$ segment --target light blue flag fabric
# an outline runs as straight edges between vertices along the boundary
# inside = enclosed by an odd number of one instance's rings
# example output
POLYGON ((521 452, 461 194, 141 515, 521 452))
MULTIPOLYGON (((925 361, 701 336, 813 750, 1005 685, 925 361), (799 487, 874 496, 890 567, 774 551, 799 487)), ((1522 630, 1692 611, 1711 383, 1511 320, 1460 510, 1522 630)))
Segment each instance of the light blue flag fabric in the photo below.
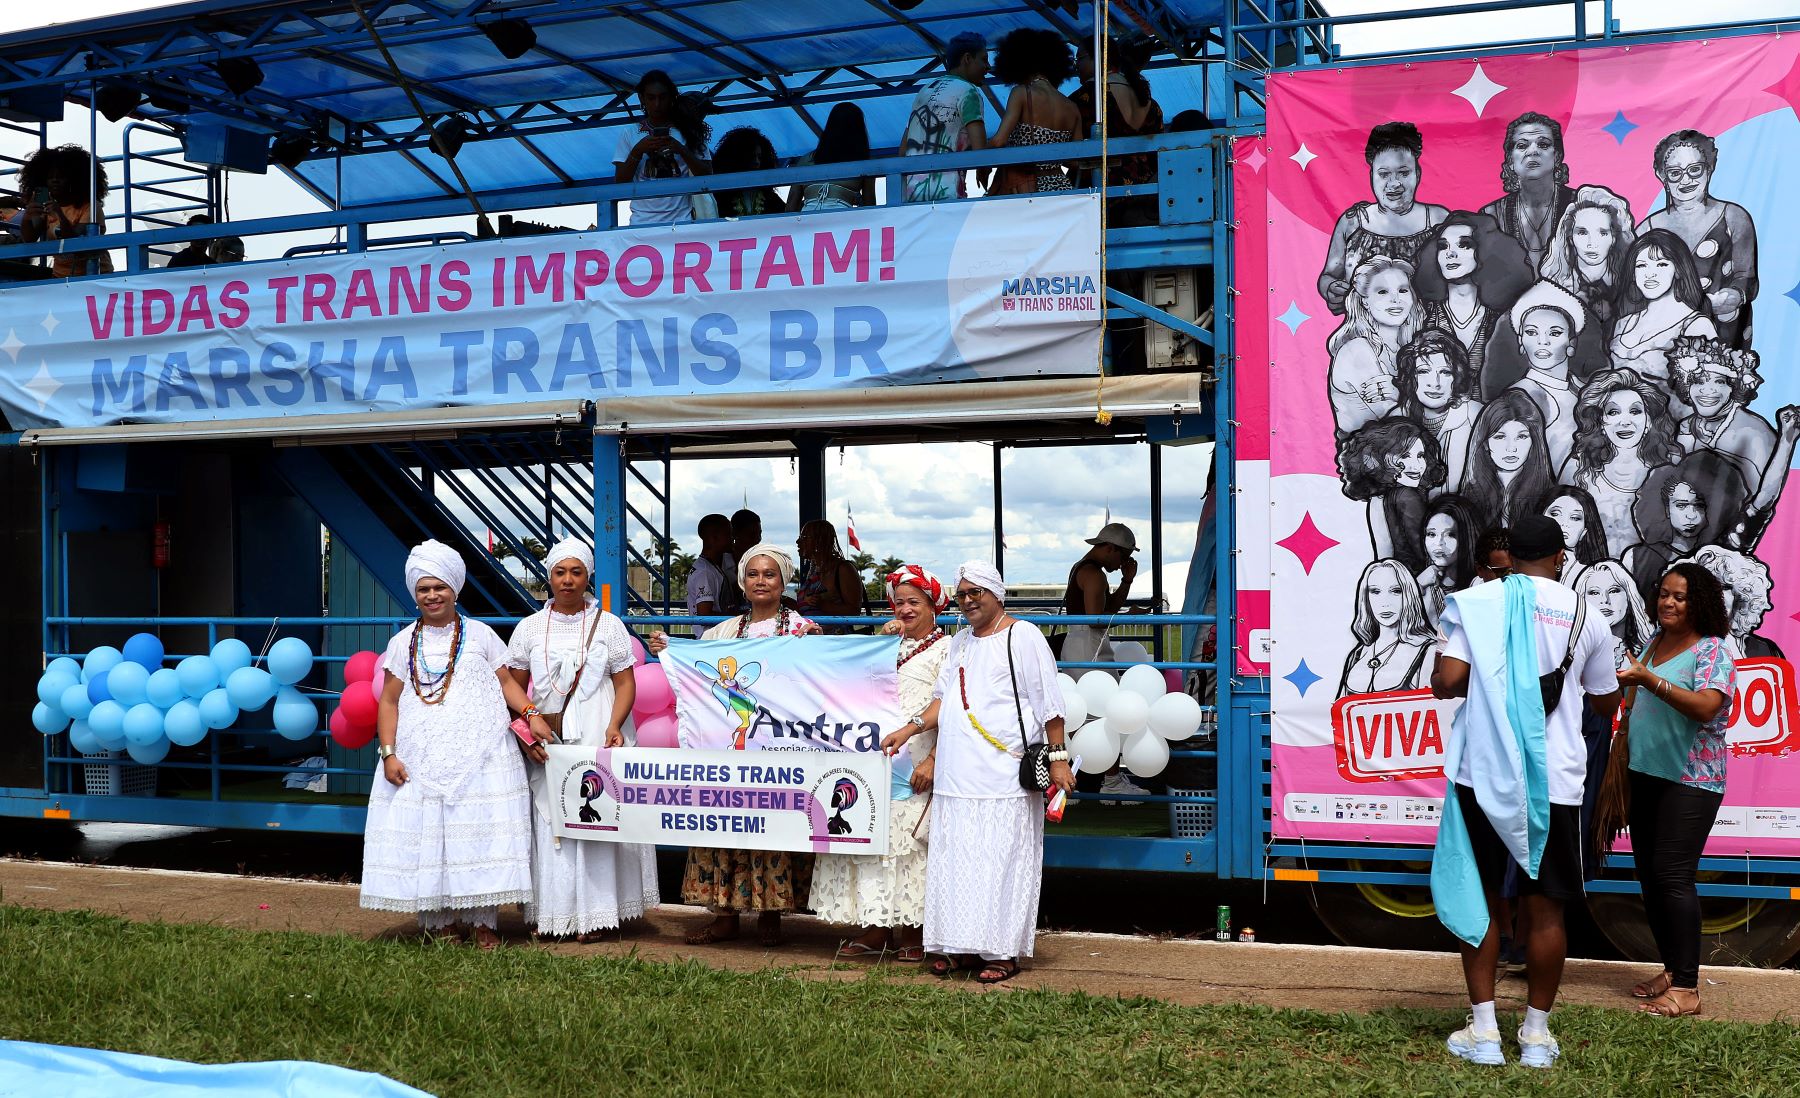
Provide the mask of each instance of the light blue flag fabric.
POLYGON ((1533 880, 1537 877, 1548 830, 1549 810, 1544 709, 1539 685, 1535 582, 1527 576, 1511 575, 1502 582, 1485 584, 1451 595, 1439 626, 1446 633, 1458 627, 1468 639, 1471 661, 1468 696, 1455 715, 1445 755, 1446 794, 1431 871, 1431 891, 1440 921, 1460 939, 1477 947, 1487 933, 1490 916, 1454 781, 1466 756, 1477 802, 1512 857, 1533 880))
POLYGON ((432 1098, 428 1093, 375 1074, 320 1063, 292 1061, 206 1065, 120 1052, 26 1042, 0 1041, 0 1098, 261 1098, 432 1098))

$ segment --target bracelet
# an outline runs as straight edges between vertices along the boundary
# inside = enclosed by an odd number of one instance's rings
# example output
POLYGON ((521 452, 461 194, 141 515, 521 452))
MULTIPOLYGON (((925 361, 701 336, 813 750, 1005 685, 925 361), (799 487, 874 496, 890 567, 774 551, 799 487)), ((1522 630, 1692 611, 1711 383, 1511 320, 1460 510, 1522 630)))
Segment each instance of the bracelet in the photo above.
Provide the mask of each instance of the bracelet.
POLYGON ((541 716, 541 710, 534 704, 528 704, 521 712, 521 716, 528 720, 531 718, 541 716))
POLYGON ((1067 763, 1071 759, 1065 745, 1052 745, 1050 749, 1047 753, 1047 760, 1050 762, 1060 762, 1067 763))
POLYGON ((1657 682, 1656 691, 1658 695, 1666 700, 1669 695, 1671 685, 1667 679, 1659 678, 1657 682))
POLYGON ((396 756, 396 746, 383 744, 377 747, 377 754, 379 759, 385 760, 396 756))

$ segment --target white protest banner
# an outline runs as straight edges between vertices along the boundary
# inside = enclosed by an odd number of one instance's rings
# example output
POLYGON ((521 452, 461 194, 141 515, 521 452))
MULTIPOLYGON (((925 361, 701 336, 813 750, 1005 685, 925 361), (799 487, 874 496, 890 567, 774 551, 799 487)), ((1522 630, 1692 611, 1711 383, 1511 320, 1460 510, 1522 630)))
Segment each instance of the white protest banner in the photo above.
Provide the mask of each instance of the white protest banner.
POLYGON ((547 775, 557 815, 553 829, 558 838, 802 852, 886 855, 888 849, 890 760, 880 753, 796 750, 777 753, 633 748, 609 749, 557 744, 548 746, 547 775))

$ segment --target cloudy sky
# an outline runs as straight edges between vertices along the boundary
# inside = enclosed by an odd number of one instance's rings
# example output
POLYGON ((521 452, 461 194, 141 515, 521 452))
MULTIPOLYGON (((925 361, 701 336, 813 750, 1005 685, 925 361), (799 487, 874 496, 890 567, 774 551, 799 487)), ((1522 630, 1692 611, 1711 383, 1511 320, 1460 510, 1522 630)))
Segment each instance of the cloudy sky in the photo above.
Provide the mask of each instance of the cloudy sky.
MULTIPOLYGON (((994 547, 992 450, 983 444, 851 448, 828 456, 829 515, 841 528, 852 511, 864 549, 878 558, 896 554, 946 571, 965 558, 992 556, 994 547)), ((1148 549, 1150 511, 1147 445, 1006 451, 1004 462, 1005 571, 1015 583, 1059 583, 1107 514, 1133 525, 1148 549)), ((694 522, 710 511, 730 512, 747 502, 763 514, 770 538, 792 541, 798 480, 786 459, 678 462, 673 477, 674 510, 670 520, 677 540, 692 549, 694 522)), ((1573 15, 1565 11, 1539 14, 1503 13, 1422 20, 1405 27, 1401 43, 1392 27, 1347 28, 1337 37, 1347 55, 1399 47, 1423 48, 1567 30, 1573 15)), ((1165 448, 1163 588, 1170 602, 1178 606, 1200 514, 1210 446, 1165 448)), ((247 218, 314 209, 316 202, 276 171, 266 176, 231 174, 228 205, 232 217, 247 218)), ((46 10, 67 21, 161 6, 139 0, 59 0, 56 5, 0 4, 0 33, 41 25, 46 10)), ((1678 25, 1700 9, 1674 0, 1616 0, 1615 15, 1626 28, 1678 25)), ((1709 18, 1748 19, 1791 11, 1791 0, 1735 0, 1703 12, 1709 18)), ((250 258, 269 258, 308 237, 268 237, 248 241, 250 258)), ((1344 14, 1409 7, 1391 0, 1332 0, 1329 10, 1344 14)), ((71 119, 52 130, 56 141, 87 141, 87 119, 71 119)), ((101 150, 116 152, 119 128, 102 122, 101 150)), ((13 134, 0 135, 0 148, 15 156, 28 151, 13 134)), ((1147 597, 1152 589, 1147 566, 1132 593, 1147 597)), ((1590 4, 1590 22, 1598 26, 1600 4, 1590 4)), ((650 501, 634 499, 635 504, 651 511, 650 501)), ((1164 105, 1170 115, 1181 105, 1164 105)))

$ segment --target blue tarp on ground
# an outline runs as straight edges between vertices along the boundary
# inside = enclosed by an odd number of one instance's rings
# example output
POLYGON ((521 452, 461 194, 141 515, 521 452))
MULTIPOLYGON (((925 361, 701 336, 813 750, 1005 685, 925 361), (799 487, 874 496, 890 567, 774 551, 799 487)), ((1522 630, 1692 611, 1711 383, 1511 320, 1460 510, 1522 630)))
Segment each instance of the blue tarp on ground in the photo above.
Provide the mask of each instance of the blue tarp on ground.
POLYGON ((432 1098, 427 1093, 378 1075, 319 1063, 292 1061, 207 1065, 111 1051, 24 1042, 0 1041, 0 1098, 218 1098, 221 1094, 239 1098, 432 1098))

